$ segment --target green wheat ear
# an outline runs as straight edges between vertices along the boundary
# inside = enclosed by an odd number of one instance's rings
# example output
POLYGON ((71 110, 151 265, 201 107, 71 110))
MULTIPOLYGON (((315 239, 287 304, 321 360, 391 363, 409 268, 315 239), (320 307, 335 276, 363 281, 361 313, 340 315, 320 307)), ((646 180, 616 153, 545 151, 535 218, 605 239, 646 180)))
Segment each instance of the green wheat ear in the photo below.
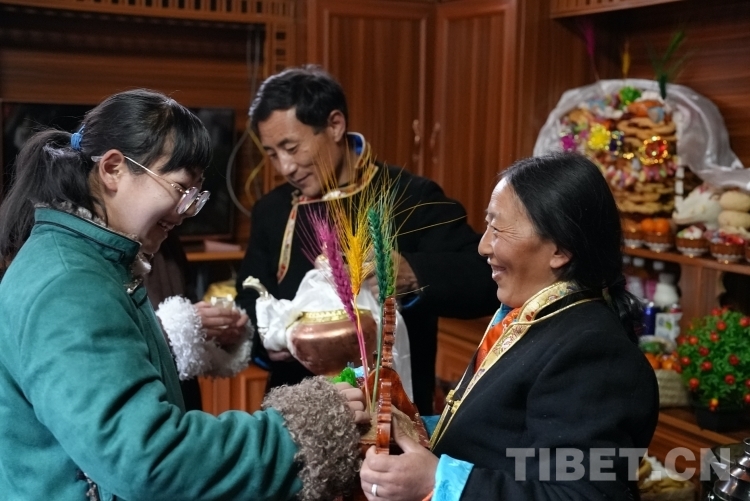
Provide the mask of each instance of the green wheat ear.
POLYGON ((392 269, 391 245, 385 234, 388 224, 382 217, 382 205, 378 204, 377 208, 369 207, 367 215, 369 228, 371 235, 373 246, 375 265, 375 272, 379 288, 379 295, 378 300, 380 304, 384 303, 386 299, 394 288, 394 279, 392 269))

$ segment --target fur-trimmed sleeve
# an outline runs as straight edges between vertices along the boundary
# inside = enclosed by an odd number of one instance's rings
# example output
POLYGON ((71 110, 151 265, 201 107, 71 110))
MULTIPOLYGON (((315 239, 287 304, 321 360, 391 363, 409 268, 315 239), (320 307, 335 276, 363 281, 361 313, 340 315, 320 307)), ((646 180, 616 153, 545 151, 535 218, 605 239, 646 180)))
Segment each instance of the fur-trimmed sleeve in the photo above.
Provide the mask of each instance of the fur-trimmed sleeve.
POLYGON ((296 497, 301 501, 315 501, 334 498, 339 495, 351 492, 356 485, 357 475, 362 461, 359 448, 360 434, 354 421, 353 415, 341 393, 323 375, 306 379, 297 385, 277 387, 271 390, 262 403, 263 409, 272 408, 281 414, 294 442, 299 449, 294 459, 302 465, 298 478, 304 483, 302 490, 296 497))
POLYGON ((199 315, 188 299, 178 296, 173 296, 164 300, 155 312, 166 334, 175 359, 180 379, 186 380, 196 376, 231 377, 245 369, 249 363, 252 340, 252 325, 248 322, 242 337, 237 343, 230 345, 219 345, 216 341, 206 338, 206 331, 203 327, 199 315))

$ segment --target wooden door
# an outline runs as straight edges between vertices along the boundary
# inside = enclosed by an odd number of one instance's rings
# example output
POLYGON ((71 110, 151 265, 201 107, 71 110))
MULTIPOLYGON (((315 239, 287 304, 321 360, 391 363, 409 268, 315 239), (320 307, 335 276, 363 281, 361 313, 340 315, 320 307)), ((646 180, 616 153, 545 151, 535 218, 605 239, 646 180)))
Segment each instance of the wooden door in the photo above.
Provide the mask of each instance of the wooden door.
POLYGON ((436 5, 436 20, 434 98, 434 120, 429 136, 427 175, 437 181, 449 196, 462 202, 467 210, 469 223, 477 230, 484 230, 484 212, 498 172, 509 165, 513 158, 514 132, 512 120, 515 115, 514 95, 516 40, 516 6, 514 0, 467 0, 436 5))
POLYGON ((347 95, 349 111, 349 130, 361 132, 371 143, 377 159, 404 167, 417 174, 423 174, 423 131, 427 116, 428 73, 430 69, 428 44, 433 5, 427 2, 360 0, 313 0, 308 3, 308 61, 321 64, 340 81, 347 95))

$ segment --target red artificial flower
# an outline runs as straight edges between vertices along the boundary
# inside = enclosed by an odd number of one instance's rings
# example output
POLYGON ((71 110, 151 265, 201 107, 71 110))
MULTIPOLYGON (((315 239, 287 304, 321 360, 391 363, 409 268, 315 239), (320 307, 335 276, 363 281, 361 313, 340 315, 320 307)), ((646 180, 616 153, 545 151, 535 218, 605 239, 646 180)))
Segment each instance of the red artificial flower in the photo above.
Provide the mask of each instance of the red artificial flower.
POLYGON ((713 308, 711 312, 712 315, 715 316, 720 316, 721 314, 722 313, 720 308, 713 308))
POLYGON ((750 410, 750 345, 747 340, 750 335, 750 311, 745 313, 717 308, 713 312, 713 316, 705 316, 692 322, 692 327, 680 335, 677 349, 678 355, 672 368, 681 374, 681 378, 695 399, 712 411, 718 412, 726 407, 733 408, 740 405, 750 410), (677 370, 678 363, 681 370, 677 370))

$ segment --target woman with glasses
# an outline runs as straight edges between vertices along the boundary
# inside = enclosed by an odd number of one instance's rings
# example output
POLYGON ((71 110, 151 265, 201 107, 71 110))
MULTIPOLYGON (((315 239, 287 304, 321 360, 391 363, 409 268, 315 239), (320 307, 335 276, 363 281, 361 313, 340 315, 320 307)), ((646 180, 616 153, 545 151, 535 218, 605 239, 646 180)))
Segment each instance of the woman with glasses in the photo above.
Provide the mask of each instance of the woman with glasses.
POLYGON ((27 142, 16 160, 16 181, 0 208, 0 335, 0 492, 15 500, 36 500, 44 497, 59 500, 291 499, 327 499, 350 483, 357 459, 359 436, 354 420, 363 417, 360 391, 340 392, 324 379, 310 379, 298 386, 281 388, 267 397, 262 413, 227 412, 218 417, 197 411, 185 412, 175 364, 140 280, 148 268, 142 255, 155 252, 172 228, 201 209, 209 195, 201 190, 202 173, 210 158, 209 136, 197 117, 173 100, 152 91, 138 90, 113 95, 87 114, 80 130, 74 134, 53 130, 40 132, 27 142))

